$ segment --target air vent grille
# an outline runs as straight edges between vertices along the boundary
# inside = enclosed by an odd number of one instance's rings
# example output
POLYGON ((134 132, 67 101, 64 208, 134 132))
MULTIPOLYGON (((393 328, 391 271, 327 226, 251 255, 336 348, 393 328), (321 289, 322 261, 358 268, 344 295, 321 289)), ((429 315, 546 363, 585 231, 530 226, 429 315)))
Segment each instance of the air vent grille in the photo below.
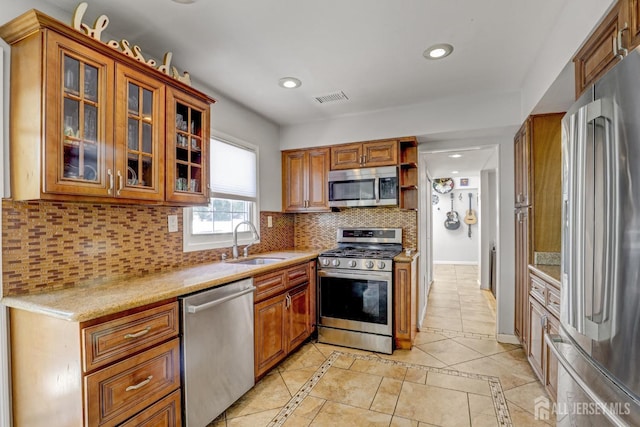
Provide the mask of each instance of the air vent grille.
POLYGON ((322 104, 332 102, 341 101, 345 101, 349 99, 343 91, 338 91, 340 92, 335 92, 330 94, 314 97, 317 102, 322 104))

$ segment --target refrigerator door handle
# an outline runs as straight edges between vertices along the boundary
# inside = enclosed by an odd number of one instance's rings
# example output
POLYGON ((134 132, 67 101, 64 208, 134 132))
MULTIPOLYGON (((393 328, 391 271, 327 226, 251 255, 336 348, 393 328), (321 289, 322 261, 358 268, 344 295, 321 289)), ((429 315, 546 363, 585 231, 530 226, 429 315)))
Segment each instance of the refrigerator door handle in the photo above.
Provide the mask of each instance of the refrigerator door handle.
POLYGON ((615 260, 617 211, 615 197, 617 186, 615 161, 617 154, 615 139, 613 133, 613 103, 611 99, 601 98, 581 108, 578 113, 578 146, 577 155, 579 178, 577 223, 579 251, 577 269, 578 286, 577 293, 577 331, 599 341, 611 337, 610 315, 612 276, 614 272, 615 260))

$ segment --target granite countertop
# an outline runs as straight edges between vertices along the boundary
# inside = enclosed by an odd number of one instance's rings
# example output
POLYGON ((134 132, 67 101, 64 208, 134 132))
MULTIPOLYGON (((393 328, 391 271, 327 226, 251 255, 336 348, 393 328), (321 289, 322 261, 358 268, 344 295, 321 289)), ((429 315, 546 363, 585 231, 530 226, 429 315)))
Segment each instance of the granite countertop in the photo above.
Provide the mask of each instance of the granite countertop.
POLYGON ((256 254, 250 257, 267 257, 284 258, 271 264, 253 265, 238 264, 232 261, 211 263, 194 266, 168 272, 85 285, 67 289, 21 296, 9 296, 1 299, 0 303, 10 307, 22 309, 70 321, 81 322, 141 306, 222 285, 235 281, 310 260, 318 257, 318 250, 291 250, 256 254))
POLYGON ((552 265, 534 264, 529 265, 529 269, 533 271, 544 279, 553 282, 559 289, 561 286, 561 269, 559 265, 552 265))
POLYGON ((405 249, 399 254, 395 257, 394 258, 394 262, 411 262, 415 259, 419 257, 420 254, 418 250, 412 249, 405 249))

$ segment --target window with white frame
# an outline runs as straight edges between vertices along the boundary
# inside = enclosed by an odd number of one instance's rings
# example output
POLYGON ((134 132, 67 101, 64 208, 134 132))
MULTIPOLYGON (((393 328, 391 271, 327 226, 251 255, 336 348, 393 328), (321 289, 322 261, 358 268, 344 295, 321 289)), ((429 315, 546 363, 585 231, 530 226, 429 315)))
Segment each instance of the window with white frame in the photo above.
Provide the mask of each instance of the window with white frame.
MULTIPOLYGON (((256 148, 244 143, 240 144, 212 137, 210 153, 211 158, 210 193, 210 203, 206 206, 186 208, 184 212, 184 252, 217 248, 230 247, 233 243, 233 232, 240 223, 248 221, 254 224, 259 231, 258 189, 257 185, 258 167, 258 153, 256 148)), ((247 244, 253 241, 254 237, 248 226, 244 224, 238 228, 238 244, 247 244)))

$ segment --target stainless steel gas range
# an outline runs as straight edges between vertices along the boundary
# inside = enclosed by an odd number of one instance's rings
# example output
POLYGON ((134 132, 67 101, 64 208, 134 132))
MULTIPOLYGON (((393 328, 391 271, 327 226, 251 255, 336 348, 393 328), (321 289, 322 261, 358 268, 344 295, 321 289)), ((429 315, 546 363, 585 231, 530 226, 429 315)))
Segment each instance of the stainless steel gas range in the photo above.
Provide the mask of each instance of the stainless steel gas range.
POLYGON ((402 228, 339 228, 337 234, 338 247, 320 254, 318 262, 318 341, 320 342, 391 354, 393 349, 393 258, 402 251, 402 228))

